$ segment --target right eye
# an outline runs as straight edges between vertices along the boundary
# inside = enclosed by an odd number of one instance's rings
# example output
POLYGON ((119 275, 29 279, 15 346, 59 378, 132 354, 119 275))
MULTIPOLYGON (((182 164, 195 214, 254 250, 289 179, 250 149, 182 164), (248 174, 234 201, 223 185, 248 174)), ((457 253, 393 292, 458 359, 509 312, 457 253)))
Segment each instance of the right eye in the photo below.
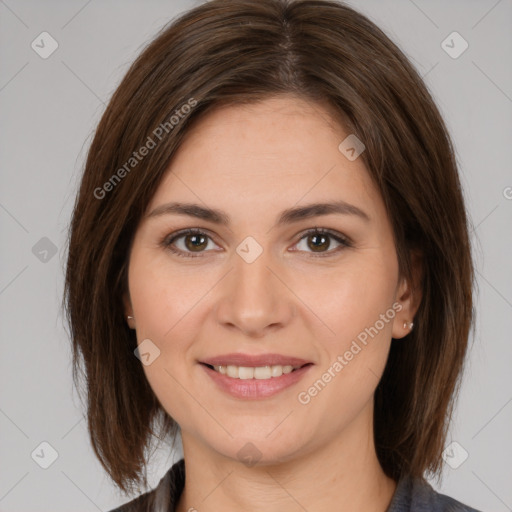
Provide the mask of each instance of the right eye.
POLYGON ((205 250, 208 246, 208 240, 212 240, 207 233, 198 229, 189 228, 171 235, 170 237, 166 237, 163 242, 164 246, 177 255, 181 257, 197 257, 201 255, 200 253, 205 252, 205 250), (183 242, 180 248, 175 245, 178 240, 183 242))

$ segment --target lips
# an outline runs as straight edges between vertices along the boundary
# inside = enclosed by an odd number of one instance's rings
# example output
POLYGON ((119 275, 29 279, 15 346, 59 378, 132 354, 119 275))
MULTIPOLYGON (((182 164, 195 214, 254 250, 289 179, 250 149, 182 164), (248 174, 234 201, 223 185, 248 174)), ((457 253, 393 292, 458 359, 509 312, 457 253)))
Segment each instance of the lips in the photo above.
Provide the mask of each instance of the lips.
POLYGON ((258 367, 278 365, 285 366, 289 365, 295 367, 301 367, 312 362, 300 358, 273 353, 257 355, 253 355, 236 353, 231 353, 204 359, 199 362, 211 366, 226 366, 230 365, 234 366, 253 367, 258 367))
MULTIPOLYGON (((215 384, 217 389, 230 396, 242 400, 258 400, 270 398, 297 384, 309 373, 313 367, 312 363, 306 364, 295 370, 288 373, 284 373, 280 376, 267 378, 261 380, 257 379, 248 379, 232 378, 213 369, 207 364, 201 362, 200 366, 207 377, 215 384)), ((233 368, 229 364, 227 368, 233 368)), ((291 357, 286 360, 290 361, 291 357)))

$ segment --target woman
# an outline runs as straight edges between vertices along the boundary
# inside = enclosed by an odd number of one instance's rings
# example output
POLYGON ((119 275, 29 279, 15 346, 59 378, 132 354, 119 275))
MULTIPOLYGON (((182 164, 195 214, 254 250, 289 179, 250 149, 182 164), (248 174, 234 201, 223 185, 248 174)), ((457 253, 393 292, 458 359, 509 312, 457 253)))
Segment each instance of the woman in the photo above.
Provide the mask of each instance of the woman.
POLYGON ((428 510, 475 510, 433 490, 423 474, 440 475, 447 427, 460 380, 472 318, 472 266, 466 214, 452 145, 442 118, 422 80, 398 48, 370 20, 339 2, 298 0, 214 0, 191 10, 161 32, 134 62, 107 107, 90 148, 72 219, 66 282, 66 304, 73 342, 75 383, 83 363, 88 406, 88 425, 94 451, 113 481, 127 494, 147 483, 146 460, 152 437, 174 440, 181 433, 184 457, 167 472, 158 486, 117 511, 309 510, 421 511, 428 510))

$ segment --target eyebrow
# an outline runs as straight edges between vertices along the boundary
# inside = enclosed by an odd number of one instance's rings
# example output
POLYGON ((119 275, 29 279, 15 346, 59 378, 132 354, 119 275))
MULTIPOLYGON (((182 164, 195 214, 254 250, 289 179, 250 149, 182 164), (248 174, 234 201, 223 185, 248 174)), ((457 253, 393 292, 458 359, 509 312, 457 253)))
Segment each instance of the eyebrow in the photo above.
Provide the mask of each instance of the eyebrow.
MULTIPOLYGON (((313 217, 333 214, 350 215, 356 216, 366 221, 370 221, 369 215, 359 208, 344 201, 339 201, 324 203, 314 203, 303 206, 290 208, 283 211, 280 215, 276 222, 276 226, 280 226, 296 222, 313 217)), ((191 203, 171 202, 157 207, 146 216, 152 218, 172 214, 189 216, 208 221, 220 225, 229 226, 231 221, 230 216, 221 210, 204 207, 198 204, 191 203)))

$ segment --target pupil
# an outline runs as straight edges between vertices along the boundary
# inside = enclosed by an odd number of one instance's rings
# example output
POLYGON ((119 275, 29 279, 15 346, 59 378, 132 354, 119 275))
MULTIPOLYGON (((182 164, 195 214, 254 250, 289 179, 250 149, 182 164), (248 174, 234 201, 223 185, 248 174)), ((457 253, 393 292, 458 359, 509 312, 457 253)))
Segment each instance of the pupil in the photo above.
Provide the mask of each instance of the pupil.
POLYGON ((320 248, 321 250, 323 245, 327 247, 324 248, 328 248, 329 244, 327 237, 325 235, 321 234, 322 235, 312 235, 312 238, 315 240, 319 239, 319 238, 323 240, 322 246, 321 244, 320 246, 318 245, 313 245, 312 249, 316 250, 320 248))
POLYGON ((191 240, 191 244, 187 243, 187 247, 190 249, 198 249, 203 248, 200 246, 204 245, 205 237, 202 235, 188 235, 187 237, 187 241, 191 240), (198 245, 196 245, 196 243, 200 238, 203 241, 198 245))

